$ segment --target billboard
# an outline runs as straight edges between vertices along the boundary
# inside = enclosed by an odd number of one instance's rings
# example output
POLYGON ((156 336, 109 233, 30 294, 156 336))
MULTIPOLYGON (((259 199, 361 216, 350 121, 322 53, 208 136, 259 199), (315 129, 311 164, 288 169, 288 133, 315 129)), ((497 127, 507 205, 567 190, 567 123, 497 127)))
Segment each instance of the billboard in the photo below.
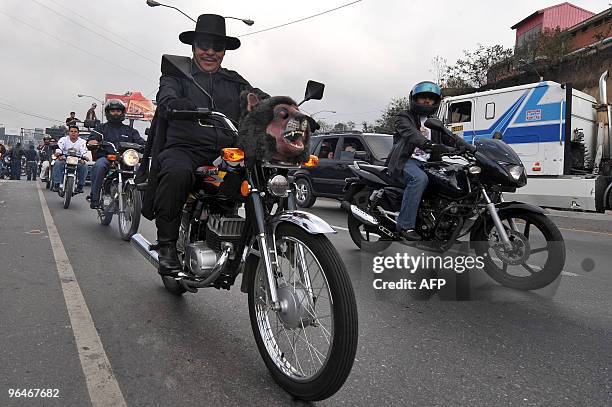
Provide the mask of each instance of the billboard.
POLYGON ((154 115, 156 107, 153 104, 151 100, 144 97, 141 92, 129 92, 126 94, 105 94, 105 103, 110 99, 120 99, 126 106, 126 117, 127 119, 151 121, 154 115))

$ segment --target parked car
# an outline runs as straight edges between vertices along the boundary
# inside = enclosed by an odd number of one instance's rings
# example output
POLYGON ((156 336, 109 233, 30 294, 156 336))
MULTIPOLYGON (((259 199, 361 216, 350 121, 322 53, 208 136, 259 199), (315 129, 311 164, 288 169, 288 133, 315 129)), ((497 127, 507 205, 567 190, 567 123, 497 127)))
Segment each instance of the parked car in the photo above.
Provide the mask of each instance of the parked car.
POLYGON ((316 167, 302 168, 291 173, 288 179, 296 184, 296 199, 298 206, 306 208, 311 207, 315 202, 317 197, 342 198, 342 191, 345 184, 345 179, 354 176, 347 166, 356 160, 363 161, 376 165, 384 165, 393 144, 393 136, 387 134, 365 133, 357 131, 318 133, 311 138, 311 154, 319 156, 319 163, 316 167))

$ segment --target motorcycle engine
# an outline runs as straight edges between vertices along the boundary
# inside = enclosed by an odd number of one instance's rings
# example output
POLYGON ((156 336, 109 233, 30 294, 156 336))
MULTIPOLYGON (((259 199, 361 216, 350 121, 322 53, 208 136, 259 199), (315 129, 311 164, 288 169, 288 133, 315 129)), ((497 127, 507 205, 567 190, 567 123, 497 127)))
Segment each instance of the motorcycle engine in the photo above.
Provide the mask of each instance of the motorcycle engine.
POLYGON ((192 273, 198 277, 207 278, 211 273, 218 259, 218 254, 207 246, 205 242, 199 241, 188 245, 185 252, 185 264, 192 273))

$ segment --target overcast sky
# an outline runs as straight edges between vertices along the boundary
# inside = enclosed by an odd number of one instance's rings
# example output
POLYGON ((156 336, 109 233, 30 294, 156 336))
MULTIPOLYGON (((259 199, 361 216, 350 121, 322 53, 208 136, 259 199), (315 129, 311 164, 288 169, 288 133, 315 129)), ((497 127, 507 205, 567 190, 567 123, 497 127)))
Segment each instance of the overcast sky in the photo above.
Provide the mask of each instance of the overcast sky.
MULTIPOLYGON (((332 123, 374 121, 392 97, 407 96, 413 83, 434 78, 430 71, 432 58, 439 54, 451 63, 462 56, 462 50, 476 48, 477 44, 513 46, 516 33, 509 27, 536 10, 561 2, 544 0, 487 1, 385 0, 364 0, 351 6, 302 22, 278 29, 241 38, 243 47, 226 53, 223 67, 236 70, 254 85, 274 95, 289 95, 299 99, 309 78, 326 83, 325 98, 302 105, 308 111, 335 110, 337 114, 321 113, 316 116, 332 123)), ((178 33, 194 28, 193 23, 174 10, 160 7, 150 8, 141 0, 1 0, 0 5, 0 107, 12 106, 19 109, 63 121, 73 109, 82 120, 92 100, 75 96, 80 92, 103 99, 105 93, 139 91, 154 98, 158 83, 160 58, 162 53, 190 55, 190 47, 179 42, 178 33), (130 52, 88 30, 91 29, 135 51, 130 52)), ((351 0, 310 0, 301 2, 269 0, 166 0, 195 18, 200 14, 211 13, 254 19, 256 24, 250 27, 234 20, 227 21, 229 35, 239 35, 288 22, 345 4, 351 0)), ((51 126, 52 122, 22 115, 0 108, 0 123, 12 129, 51 126)), ((608 8, 608 1, 579 0, 572 3, 596 13, 608 8)))

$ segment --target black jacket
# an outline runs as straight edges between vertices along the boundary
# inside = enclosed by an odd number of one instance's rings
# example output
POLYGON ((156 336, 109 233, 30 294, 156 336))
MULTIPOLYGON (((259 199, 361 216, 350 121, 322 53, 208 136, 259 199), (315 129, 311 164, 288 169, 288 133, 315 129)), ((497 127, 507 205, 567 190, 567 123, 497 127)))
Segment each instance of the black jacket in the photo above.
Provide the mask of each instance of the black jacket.
POLYGON ((191 58, 164 55, 162 59, 162 75, 160 79, 160 88, 157 95, 157 107, 151 126, 141 164, 135 178, 137 184, 146 184, 141 213, 146 218, 152 221, 155 217, 154 204, 159 169, 158 154, 164 149, 170 147, 197 148, 206 151, 219 151, 224 147, 232 146, 234 142, 231 137, 215 129, 203 128, 196 123, 173 121, 169 121, 165 118, 169 103, 176 98, 188 98, 199 108, 210 108, 223 113, 234 121, 238 121, 240 114, 240 91, 253 89, 249 83, 236 72, 221 68, 216 74, 210 74, 200 71, 191 58), (189 70, 198 84, 213 97, 215 103, 187 77, 178 71, 189 70))
POLYGON ((26 157, 27 161, 38 161, 38 154, 36 150, 34 149, 29 149, 24 151, 24 156, 26 157))
MULTIPOLYGON (((137 143, 138 144, 143 145, 147 142, 140 137, 138 130, 119 122, 108 122, 103 124, 98 125, 90 135, 88 141, 93 140, 102 141, 102 138, 97 132, 104 134, 104 141, 111 142, 118 148, 116 143, 121 142, 137 143)), ((95 151, 95 159, 113 152, 107 150, 102 151, 95 151)))
MULTIPOLYGON (((428 149, 434 144, 445 144, 449 146, 456 146, 456 139, 450 138, 442 132, 431 130, 431 140, 429 140, 420 132, 421 122, 418 114, 408 110, 404 110, 397 114, 394 124, 395 128, 394 141, 393 147, 390 155, 387 161, 388 171, 390 176, 396 179, 401 179, 403 168, 407 160, 411 158, 415 148, 428 149)), ((435 160, 439 157, 431 157, 435 160)))
MULTIPOLYGON (((221 112, 237 124, 240 114, 240 95, 242 91, 252 89, 251 85, 236 72, 222 68, 215 73, 209 73, 202 71, 192 59, 190 65, 190 72, 197 83, 197 85, 189 78, 179 77, 168 74, 163 74, 160 79, 160 86, 157 96, 157 109, 163 114, 169 110, 168 104, 173 100, 179 98, 187 98, 199 108, 206 108, 221 112), (208 93, 210 97, 204 93, 202 89, 208 93)), ((217 152, 226 147, 231 146, 234 141, 230 135, 217 129, 203 127, 193 121, 169 121, 164 148, 175 147, 217 152)))

